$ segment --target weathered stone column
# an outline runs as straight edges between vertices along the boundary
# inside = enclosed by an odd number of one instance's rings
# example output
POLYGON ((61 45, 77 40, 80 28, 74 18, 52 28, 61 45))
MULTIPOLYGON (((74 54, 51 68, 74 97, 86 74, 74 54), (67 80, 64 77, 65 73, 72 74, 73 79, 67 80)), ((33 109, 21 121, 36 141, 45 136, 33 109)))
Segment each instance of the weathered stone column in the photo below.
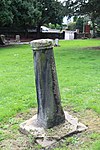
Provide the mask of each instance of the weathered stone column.
POLYGON ((53 50, 53 41, 49 39, 42 39, 40 40, 35 40, 31 42, 33 52, 34 56, 34 66, 35 72, 36 90, 37 94, 38 110, 37 118, 39 125, 45 128, 50 128, 54 126, 58 125, 64 122, 65 120, 65 116, 61 106, 61 101, 58 84, 56 70, 54 57, 53 50))

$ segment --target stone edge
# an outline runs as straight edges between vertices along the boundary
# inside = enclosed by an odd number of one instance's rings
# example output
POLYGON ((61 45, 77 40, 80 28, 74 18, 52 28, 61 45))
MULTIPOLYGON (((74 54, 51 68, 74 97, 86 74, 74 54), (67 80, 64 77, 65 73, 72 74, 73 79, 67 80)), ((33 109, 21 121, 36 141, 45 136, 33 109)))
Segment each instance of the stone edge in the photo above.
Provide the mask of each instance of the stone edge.
POLYGON ((30 44, 32 48, 33 51, 48 50, 50 49, 53 48, 54 44, 53 46, 53 40, 51 39, 40 39, 38 40, 34 40, 30 42, 30 44))
POLYGON ((71 124, 72 127, 73 125, 73 129, 69 132, 65 134, 67 135, 62 136, 58 139, 57 139, 53 137, 51 137, 49 138, 45 136, 45 131, 42 127, 38 127, 34 126, 33 128, 35 129, 33 131, 37 131, 39 129, 41 133, 40 134, 37 138, 37 135, 34 135, 32 131, 32 129, 31 127, 29 130, 28 126, 31 126, 32 128, 33 124, 32 125, 33 121, 37 121, 36 120, 37 115, 35 115, 31 118, 20 124, 20 129, 19 129, 21 133, 28 135, 28 134, 32 134, 34 136, 35 142, 36 142, 42 146, 42 147, 46 147, 50 146, 55 143, 59 140, 63 139, 65 137, 72 136, 70 135, 76 134, 80 132, 84 131, 88 129, 88 127, 83 124, 84 123, 78 122, 78 118, 74 117, 71 115, 66 111, 64 111, 65 115, 65 119, 71 124))

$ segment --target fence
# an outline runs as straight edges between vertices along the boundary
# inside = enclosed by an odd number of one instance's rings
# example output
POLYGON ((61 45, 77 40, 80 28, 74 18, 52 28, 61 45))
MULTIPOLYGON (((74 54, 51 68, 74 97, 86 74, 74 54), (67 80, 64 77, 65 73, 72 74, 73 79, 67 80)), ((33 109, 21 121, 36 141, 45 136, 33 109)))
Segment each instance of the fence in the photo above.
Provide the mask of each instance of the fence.
POLYGON ((10 40, 14 40, 16 37, 16 35, 20 35, 20 37, 22 41, 25 40, 31 40, 43 38, 42 39, 48 38, 53 39, 57 38, 60 39, 64 39, 65 33, 66 32, 53 32, 55 33, 51 32, 40 32, 39 36, 38 36, 36 31, 35 30, 31 32, 25 31, 26 30, 21 30, 17 29, 19 30, 13 29, 12 30, 10 29, 4 28, 6 29, 0 28, 0 36, 1 34, 5 35, 6 39, 10 40))
POLYGON ((26 31, 22 29, 13 29, 9 28, 11 29, 5 28, 0 28, 0 36, 1 34, 5 35, 5 37, 8 41, 10 40, 14 40, 16 39, 16 35, 20 35, 21 42, 22 41, 28 41, 38 39, 46 39, 44 38, 54 39, 58 38, 59 39, 71 40, 76 39, 87 38, 91 38, 91 34, 87 33, 76 33, 76 31, 71 31, 55 32, 49 32, 51 31, 45 32, 40 32, 39 37, 37 34, 36 29, 31 29, 33 30, 29 29, 31 30, 26 30, 26 31))

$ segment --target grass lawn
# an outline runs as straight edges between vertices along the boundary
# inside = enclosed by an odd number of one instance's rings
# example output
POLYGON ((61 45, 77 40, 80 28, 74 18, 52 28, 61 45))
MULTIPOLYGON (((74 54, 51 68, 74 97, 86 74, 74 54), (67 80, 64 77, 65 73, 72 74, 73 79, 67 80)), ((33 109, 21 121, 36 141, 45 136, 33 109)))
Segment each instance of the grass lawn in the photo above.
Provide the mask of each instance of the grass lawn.
POLYGON ((100 96, 100 50, 93 49, 91 48, 85 49, 85 47, 95 46, 99 45, 100 47, 100 41, 98 40, 81 40, 75 41, 62 41, 61 44, 62 46, 58 48, 55 49, 55 55, 57 66, 58 76, 59 80, 60 88, 62 99, 62 101, 65 106, 68 105, 73 105, 75 110, 78 111, 84 109, 90 108, 100 114, 100 102, 99 104, 100 96))
MULTIPOLYGON (((55 47, 54 50, 56 65, 59 83, 61 98, 63 107, 67 106, 71 108, 75 113, 84 112, 91 109, 96 115, 100 115, 100 50, 99 48, 100 44, 100 40, 95 39, 91 40, 84 40, 64 41, 60 41, 60 47, 55 47), (98 48, 92 48, 97 46, 98 48)), ((17 114, 23 112, 28 112, 31 107, 37 107, 36 92, 35 87, 33 61, 32 51, 30 45, 17 45, 13 46, 0 48, 0 120, 2 124, 8 123, 9 121, 13 122, 12 118, 17 114)), ((100 145, 98 141, 99 136, 98 133, 93 133, 88 136, 92 136, 92 138, 96 139, 91 149, 94 148, 93 150, 99 150, 98 145, 100 149, 100 145)), ((73 144, 73 142, 77 142, 74 136, 69 142, 73 144)), ((1 135, 3 135, 2 131, 0 131, 1 135)), ((85 150, 86 146, 83 149, 85 150)), ((63 148, 64 150, 65 144, 63 148)))

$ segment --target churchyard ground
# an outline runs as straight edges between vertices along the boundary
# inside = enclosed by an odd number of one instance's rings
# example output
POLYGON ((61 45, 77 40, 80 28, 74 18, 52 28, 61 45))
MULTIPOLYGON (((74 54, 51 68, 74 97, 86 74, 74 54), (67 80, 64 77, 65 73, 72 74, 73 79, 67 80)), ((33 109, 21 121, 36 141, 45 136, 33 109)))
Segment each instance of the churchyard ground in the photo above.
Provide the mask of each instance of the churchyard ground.
MULTIPOLYGON (((59 84, 62 103, 64 110, 67 110, 71 114, 76 117, 78 117, 81 122, 88 126, 88 130, 84 132, 62 139, 61 141, 54 145, 48 149, 61 150, 59 149, 66 150, 99 150, 100 148, 100 103, 100 39, 90 39, 88 40, 84 40, 60 41, 60 47, 55 47, 54 51, 57 71, 59 84)), ((11 148, 17 150, 41 149, 41 147, 34 142, 34 138, 32 136, 28 136, 24 135, 19 132, 19 124, 25 120, 33 116, 36 112, 37 103, 35 86, 34 77, 33 59, 31 47, 28 45, 14 45, 12 46, 4 47, 0 47, 0 150, 11 150, 11 148)))

